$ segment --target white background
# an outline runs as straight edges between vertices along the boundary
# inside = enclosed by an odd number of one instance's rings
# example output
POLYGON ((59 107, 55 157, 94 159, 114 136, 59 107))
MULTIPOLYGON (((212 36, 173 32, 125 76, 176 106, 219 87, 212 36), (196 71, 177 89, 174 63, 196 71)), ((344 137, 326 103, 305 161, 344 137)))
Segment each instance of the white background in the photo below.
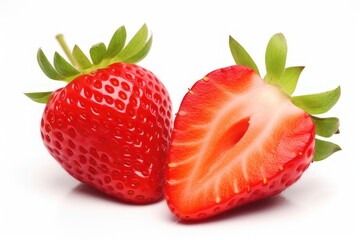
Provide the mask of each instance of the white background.
POLYGON ((356 1, 345 0, 311 1, 232 1, 228 0, 214 1, 138 1, 134 0, 100 1, 52 1, 0 0, 0 154, 0 239, 156 239, 244 239, 329 238, 355 239, 359 235, 359 174, 360 160, 355 150, 359 147, 359 97, 360 42, 359 27, 360 11, 355 5, 356 1), (99 41, 108 42, 114 30, 123 24, 131 36, 145 22, 154 35, 153 47, 147 58, 139 64, 154 72, 164 83, 171 95, 175 112, 188 87, 209 72, 234 63, 227 45, 229 33, 247 48, 264 74, 264 54, 267 41, 274 33, 283 32, 288 42, 288 65, 306 65, 295 94, 302 94, 330 90, 341 84, 342 95, 338 105, 326 116, 339 116, 341 120, 341 134, 332 139, 344 149, 325 161, 312 164, 299 182, 278 196, 238 209, 220 217, 197 224, 185 224, 177 221, 168 210, 165 201, 145 206, 133 206, 116 201, 74 180, 64 172, 48 153, 42 143, 39 131, 40 119, 44 105, 37 104, 24 97, 23 92, 55 89, 63 84, 46 79, 36 62, 36 52, 40 46, 49 57, 59 48, 53 36, 60 32, 64 33, 69 45, 78 44, 85 50, 99 41))

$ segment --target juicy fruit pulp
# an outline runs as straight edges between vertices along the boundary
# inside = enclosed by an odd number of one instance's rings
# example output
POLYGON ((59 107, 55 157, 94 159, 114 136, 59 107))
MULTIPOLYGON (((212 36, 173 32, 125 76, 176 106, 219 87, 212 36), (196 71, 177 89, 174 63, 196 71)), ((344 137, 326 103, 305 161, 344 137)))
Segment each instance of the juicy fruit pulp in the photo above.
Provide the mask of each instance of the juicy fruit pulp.
POLYGON ((299 179, 303 172, 309 165, 313 158, 314 148, 315 127, 309 115, 303 110, 292 104, 291 99, 277 87, 266 83, 250 68, 238 65, 217 70, 209 74, 194 85, 183 99, 175 121, 171 144, 168 155, 166 178, 166 195, 170 209, 179 217, 185 219, 201 219, 256 200, 277 194, 299 179))
POLYGON ((94 187, 108 194, 129 202, 144 203, 156 201, 163 196, 163 182, 165 158, 169 143, 172 119, 170 98, 164 86, 151 72, 134 64, 116 63, 106 68, 97 70, 89 74, 85 74, 75 79, 66 86, 54 92, 46 106, 41 123, 41 136, 46 147, 52 155, 68 173, 77 179, 94 187))

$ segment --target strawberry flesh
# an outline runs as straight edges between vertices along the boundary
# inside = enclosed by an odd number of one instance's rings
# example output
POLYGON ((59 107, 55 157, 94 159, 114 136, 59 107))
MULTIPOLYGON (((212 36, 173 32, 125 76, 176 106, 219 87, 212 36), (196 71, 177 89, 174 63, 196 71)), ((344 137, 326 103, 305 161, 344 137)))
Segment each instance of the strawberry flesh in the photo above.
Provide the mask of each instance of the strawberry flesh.
POLYGON ((183 219, 202 219, 250 202, 278 194, 293 183, 298 180, 313 159, 315 130, 314 125, 310 117, 306 112, 292 104, 290 98, 277 87, 266 83, 250 68, 237 65, 213 71, 194 85, 183 99, 175 121, 173 133, 167 161, 166 182, 166 193, 168 205, 175 215, 183 219))

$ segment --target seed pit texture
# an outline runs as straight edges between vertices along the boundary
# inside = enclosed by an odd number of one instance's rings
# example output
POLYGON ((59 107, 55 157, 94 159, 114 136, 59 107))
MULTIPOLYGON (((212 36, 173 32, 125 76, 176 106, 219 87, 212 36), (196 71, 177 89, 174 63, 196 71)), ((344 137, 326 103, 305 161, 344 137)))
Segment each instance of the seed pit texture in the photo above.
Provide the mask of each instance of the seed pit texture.
POLYGON ((109 85, 105 85, 105 89, 107 93, 111 94, 114 93, 114 88, 113 87, 109 85))
POLYGON ((110 81, 110 83, 114 86, 119 86, 119 80, 115 78, 111 78, 110 81))

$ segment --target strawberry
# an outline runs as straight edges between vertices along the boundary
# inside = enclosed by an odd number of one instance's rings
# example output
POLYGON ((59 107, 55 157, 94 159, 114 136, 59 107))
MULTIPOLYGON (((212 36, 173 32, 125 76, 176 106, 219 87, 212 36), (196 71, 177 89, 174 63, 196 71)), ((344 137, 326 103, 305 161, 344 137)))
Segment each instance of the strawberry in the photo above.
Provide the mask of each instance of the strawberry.
POLYGON ((159 200, 163 195, 164 168, 166 153, 168 149, 172 124, 171 101, 166 88, 152 72, 135 64, 148 54, 152 41, 152 36, 148 39, 147 25, 143 26, 125 46, 126 38, 126 32, 125 27, 120 27, 114 34, 108 46, 102 43, 94 45, 90 50, 91 62, 77 45, 70 53, 61 34, 57 38, 73 64, 69 63, 56 52, 54 56, 54 68, 50 63, 40 48, 37 57, 40 67, 50 79, 67 81, 67 85, 53 92, 31 93, 25 93, 34 101, 46 104, 41 121, 41 136, 46 148, 62 167, 72 176, 82 182, 90 185, 116 198, 133 203, 149 203, 159 200))
POLYGON ((243 47, 231 37, 229 42, 231 51, 237 65, 218 69, 208 74, 193 85, 183 99, 176 117, 167 159, 165 195, 169 208, 178 218, 186 220, 197 220, 207 218, 248 203, 278 194, 297 181, 312 162, 324 159, 341 148, 337 144, 315 138, 315 134, 326 138, 338 132, 339 122, 338 118, 320 118, 313 115, 327 112, 340 98, 340 87, 322 93, 291 97, 304 66, 285 68, 287 49, 286 40, 282 34, 276 34, 270 39, 266 52, 266 65, 267 73, 263 80, 259 75, 258 67, 243 47))

